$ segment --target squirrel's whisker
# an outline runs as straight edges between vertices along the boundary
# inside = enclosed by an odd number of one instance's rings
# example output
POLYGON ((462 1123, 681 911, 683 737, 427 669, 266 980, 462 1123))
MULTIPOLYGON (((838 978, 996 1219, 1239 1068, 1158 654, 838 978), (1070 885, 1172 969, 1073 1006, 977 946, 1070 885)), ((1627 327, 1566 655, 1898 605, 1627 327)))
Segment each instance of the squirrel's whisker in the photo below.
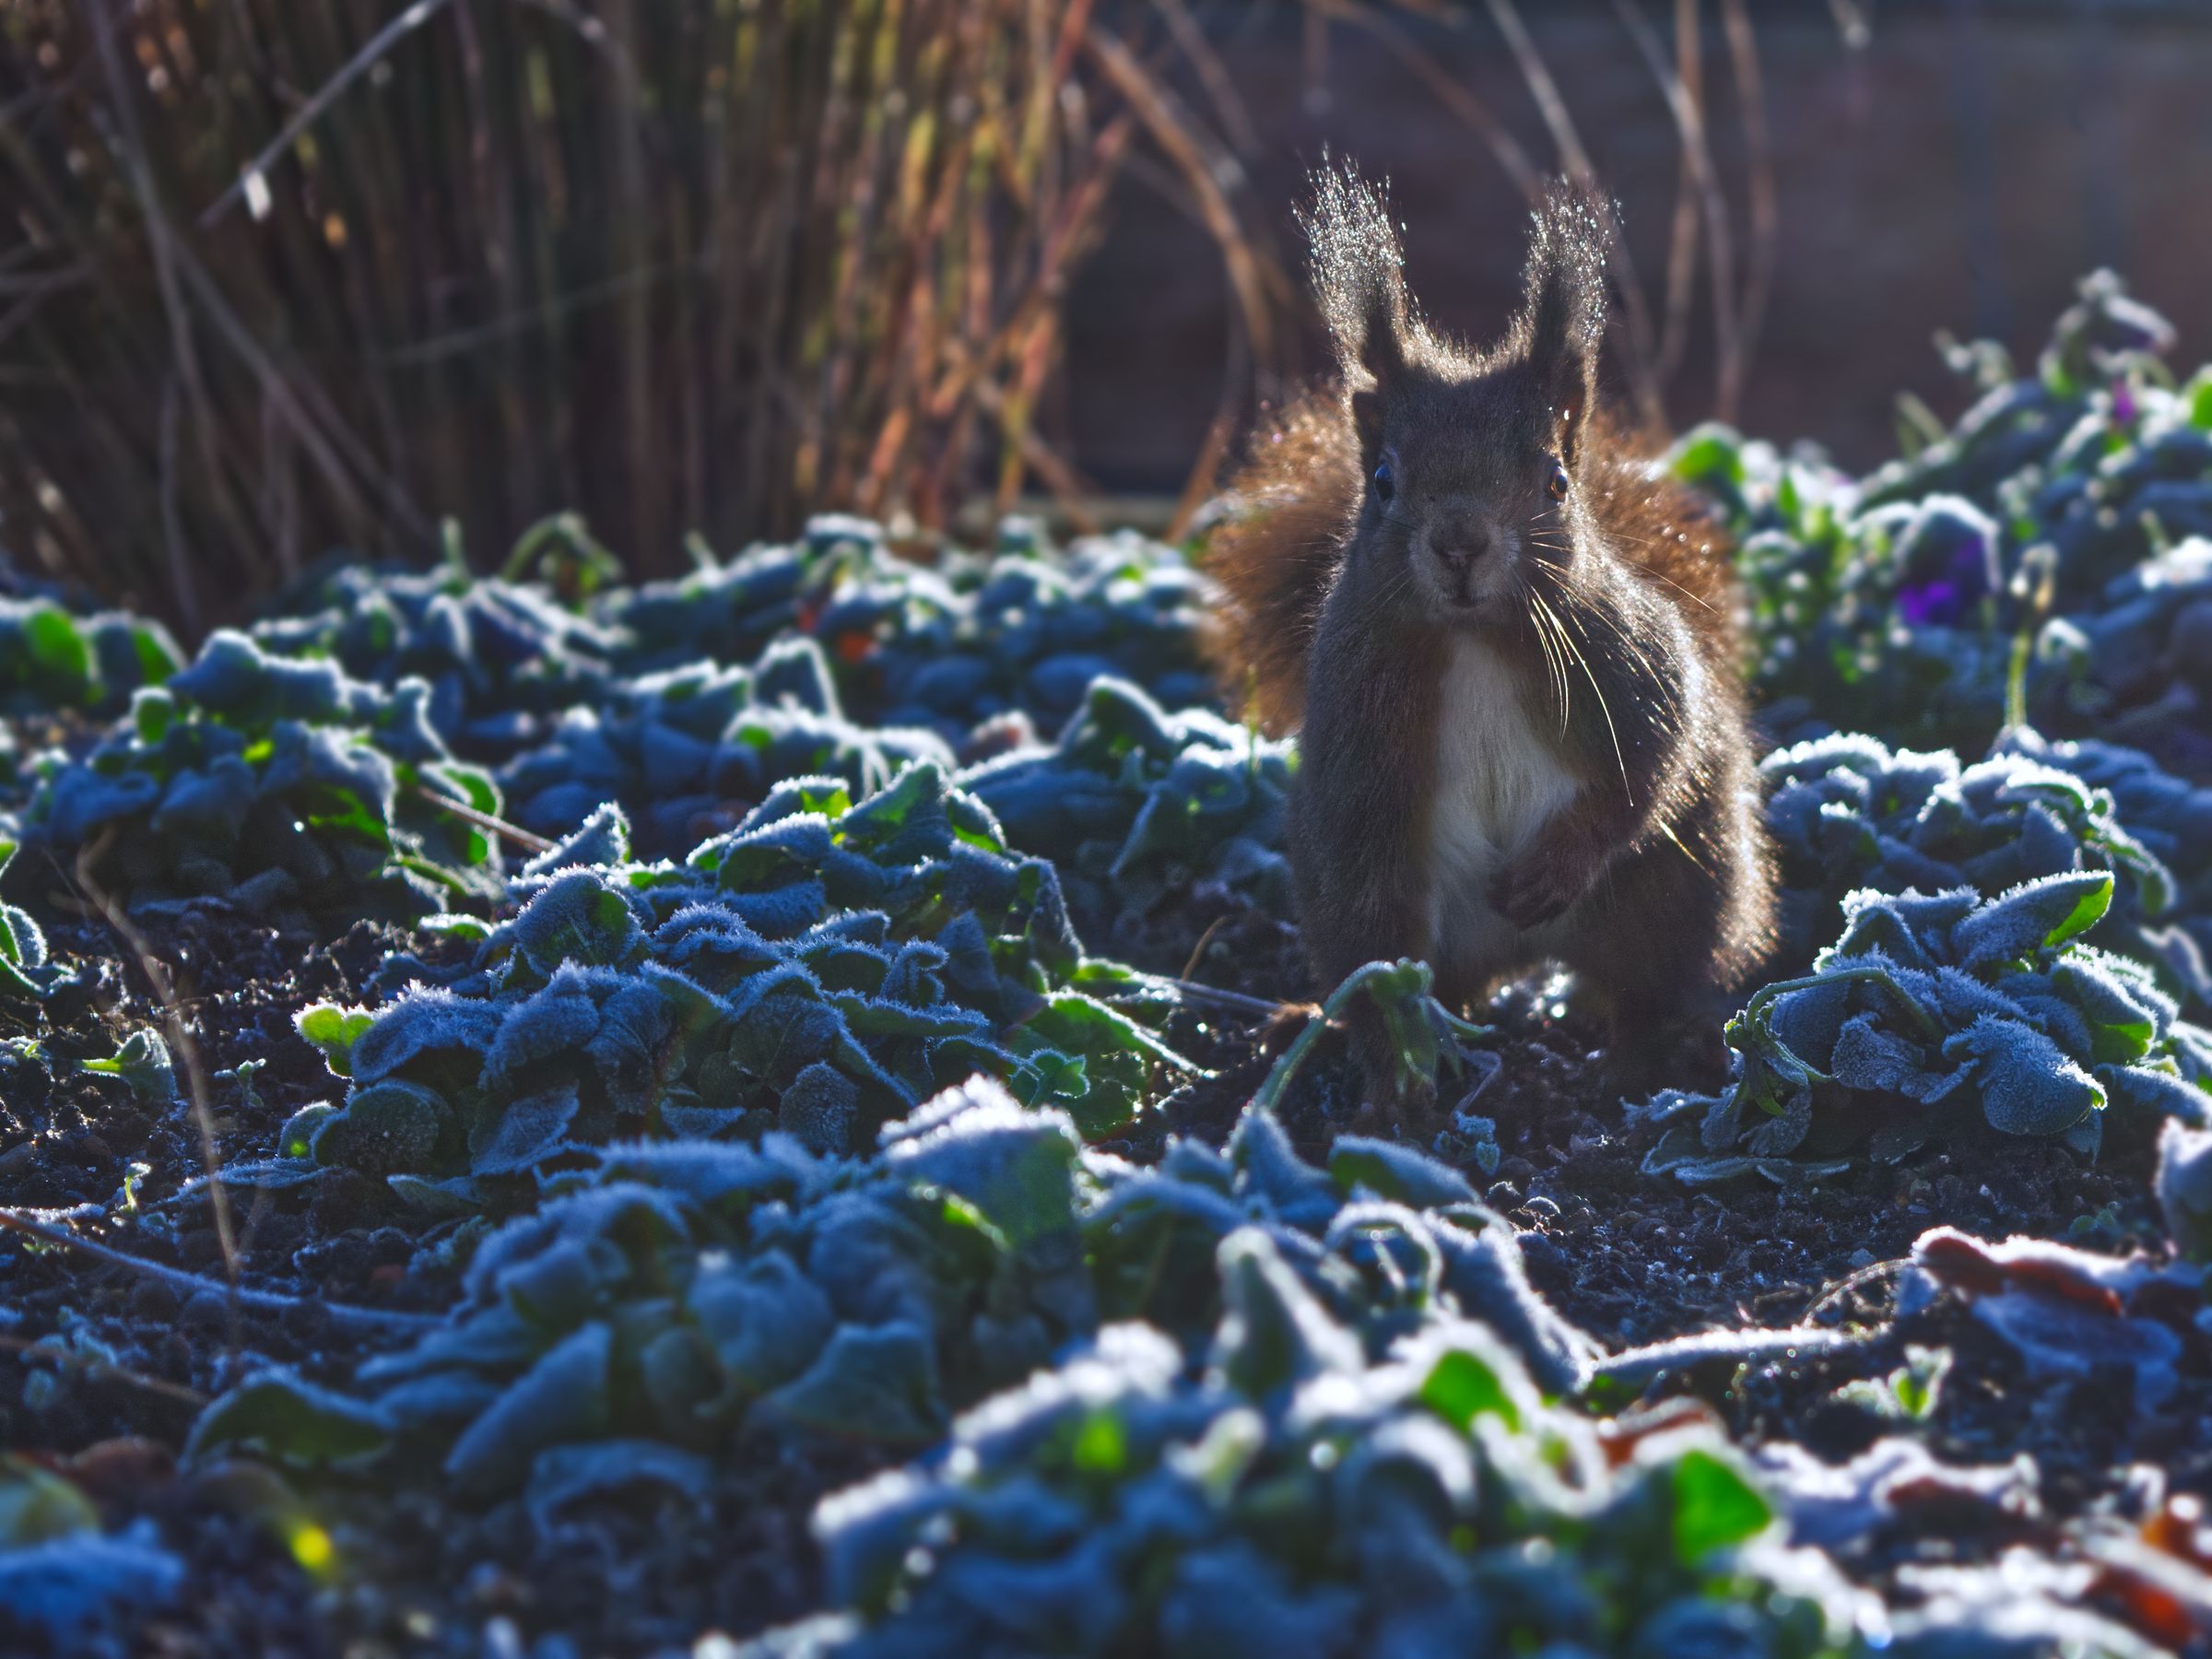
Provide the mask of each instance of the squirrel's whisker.
POLYGON ((1566 633, 1562 623, 1562 639, 1581 666, 1593 689, 1606 721, 1624 787, 1632 800, 1633 791, 1613 716, 1603 688, 1587 659, 1566 633))
POLYGON ((1553 641, 1546 618, 1550 612, 1533 586, 1524 582, 1523 589, 1534 606, 1529 614, 1535 629, 1536 636, 1554 686, 1555 700, 1558 703, 1561 735, 1565 736, 1569 729, 1571 707, 1571 691, 1563 655, 1553 641))
POLYGON ((1656 671, 1642 651, 1630 628, 1626 626, 1618 616, 1605 607, 1594 606, 1586 607, 1588 613, 1603 619, 1627 653, 1634 658, 1640 666, 1655 676, 1656 671))

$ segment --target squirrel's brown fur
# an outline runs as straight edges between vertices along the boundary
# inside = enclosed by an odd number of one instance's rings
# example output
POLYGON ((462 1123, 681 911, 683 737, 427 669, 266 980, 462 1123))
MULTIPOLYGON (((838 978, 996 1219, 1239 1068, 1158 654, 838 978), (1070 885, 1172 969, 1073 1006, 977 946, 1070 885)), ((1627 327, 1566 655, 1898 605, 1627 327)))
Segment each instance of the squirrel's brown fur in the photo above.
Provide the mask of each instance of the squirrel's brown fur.
POLYGON ((1232 512, 1217 526, 1207 544, 1206 567, 1222 589, 1223 602, 1213 622, 1216 658, 1228 666, 1232 683, 1226 687, 1233 708, 1248 708, 1266 731, 1279 735, 1295 729, 1302 714, 1307 656, 1326 593, 1358 511, 1364 482, 1359 469, 1359 452, 1338 393, 1332 391, 1301 397, 1255 436, 1250 457, 1231 485, 1232 512))
MULTIPOLYGON (((1214 535, 1208 563, 1225 595, 1215 640, 1230 692, 1273 732, 1302 731, 1289 830, 1304 938, 1321 992, 1368 959, 1414 955, 1432 961, 1441 996, 1464 1003, 1501 975, 1553 959, 1572 967, 1612 1012, 1616 1059, 1642 1080, 1666 1074, 1688 1036, 1706 1073, 1718 1059, 1717 1009, 1768 947, 1774 877, 1759 806, 1741 672, 1737 594, 1723 535, 1592 406, 1604 304, 1605 215, 1583 195, 1558 188, 1535 214, 1524 307, 1496 347, 1477 353, 1436 337, 1415 314, 1382 198, 1348 173, 1324 173, 1308 223, 1317 292, 1338 347, 1342 382, 1293 404, 1262 431, 1234 488, 1237 509, 1214 535)), ((1391 1070, 1372 1026, 1361 1032, 1372 1090, 1391 1070)))
MULTIPOLYGON (((1207 538, 1205 566, 1222 592, 1208 640, 1230 704, 1277 737, 1297 731, 1303 711, 1308 652, 1367 484, 1359 468, 1359 444, 1338 386, 1307 392, 1263 423, 1228 488, 1230 510, 1207 538)), ((1641 575, 1690 601, 1684 618, 1711 651, 1715 665, 1740 672, 1743 649, 1738 620, 1741 599, 1730 563, 1731 541, 1696 497, 1677 481, 1652 475, 1646 448, 1601 411, 1583 474, 1602 532, 1641 575)))

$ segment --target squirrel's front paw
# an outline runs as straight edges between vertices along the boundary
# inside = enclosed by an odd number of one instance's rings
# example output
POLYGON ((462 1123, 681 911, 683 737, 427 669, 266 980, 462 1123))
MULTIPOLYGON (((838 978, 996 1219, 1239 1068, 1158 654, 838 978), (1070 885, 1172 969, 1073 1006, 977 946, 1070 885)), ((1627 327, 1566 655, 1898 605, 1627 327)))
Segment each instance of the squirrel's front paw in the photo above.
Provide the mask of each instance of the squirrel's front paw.
POLYGON ((1564 912, 1588 887, 1587 876, 1574 862, 1538 851, 1513 860, 1498 872, 1491 882, 1488 896, 1493 910, 1518 929, 1525 930, 1544 924, 1564 912))

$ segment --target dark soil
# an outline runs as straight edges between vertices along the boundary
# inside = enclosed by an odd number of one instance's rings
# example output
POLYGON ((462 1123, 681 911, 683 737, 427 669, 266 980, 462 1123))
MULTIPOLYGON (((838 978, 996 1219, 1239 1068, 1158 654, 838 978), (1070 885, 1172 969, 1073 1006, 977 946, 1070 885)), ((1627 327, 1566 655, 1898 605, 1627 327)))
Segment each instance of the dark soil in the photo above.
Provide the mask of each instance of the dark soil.
MULTIPOLYGON (((546 1529, 516 1501, 477 1512, 446 1505, 429 1480, 397 1497, 320 1482, 311 1492, 246 1463, 176 1472, 195 1405, 263 1359, 341 1385, 381 1340, 331 1322, 313 1302, 435 1310, 452 1292, 419 1229, 375 1182, 335 1174, 301 1188, 231 1194, 241 1265, 255 1285, 300 1295, 298 1313, 233 1312, 219 1291, 192 1292, 13 1237, 0 1241, 0 1277, 12 1315, 0 1358, 0 1418, 8 1444, 66 1464, 119 1524, 147 1518, 191 1567, 186 1595, 142 1634, 143 1650, 164 1654, 483 1653, 493 1620, 521 1638, 563 1633, 545 1654, 651 1653, 714 1627, 740 1634, 806 1614, 820 1594, 807 1517, 818 1498, 864 1477, 889 1453, 763 1437, 724 1459, 705 1513, 666 1500, 598 1502, 546 1529), (86 1359, 62 1372, 21 1348, 60 1334, 86 1359), (299 1564, 301 1528, 324 1528, 334 1553, 319 1577, 299 1564)), ((1991 1139, 1790 1191, 1751 1182, 1700 1192, 1640 1172, 1644 1147, 1605 1080, 1594 1029, 1524 987, 1490 1010, 1504 1066, 1475 1107, 1495 1120, 1501 1159, 1477 1184, 1519 1229, 1534 1283, 1563 1313, 1617 1348, 1712 1328, 1885 1319, 1896 1275, 1880 1270, 1939 1223, 1994 1239, 2022 1232, 2116 1251, 2153 1239, 2147 1144, 2111 1144, 2094 1167, 2053 1145, 1991 1139)), ((1848 1569, 1888 1585, 1898 1565, 1988 1553, 2096 1505, 2128 1512, 2157 1497, 2130 1465, 2157 1465, 2166 1488, 2212 1494, 2212 1384, 2201 1339, 2181 1392, 2157 1414, 2134 1411, 2121 1384, 2093 1376, 2063 1389, 2038 1382, 1971 1318, 1942 1305, 1865 1345, 1818 1360, 1664 1377, 1651 1393, 1700 1394, 1747 1442, 1791 1441, 1835 1460, 1895 1428, 1833 1396, 1844 1381, 1895 1370, 1908 1343, 1951 1346, 1957 1360, 1928 1444, 1947 1461, 1994 1465, 2030 1453, 2042 1472, 2038 1515, 1980 1514, 1900 1529, 1848 1569)), ((339 1088, 290 1021, 312 1000, 360 998, 394 938, 365 924, 326 947, 198 912, 152 924, 154 949, 180 971, 198 1039, 217 1152, 224 1161, 268 1155, 287 1117, 339 1088), (250 1094, 222 1071, 263 1060, 250 1094)), ((141 1162, 140 1221, 87 1234, 219 1283, 226 1269, 206 1194, 175 1196, 182 1175, 203 1168, 202 1134, 180 1054, 180 1104, 147 1104, 118 1081, 53 1065, 59 1082, 17 1065, 0 1091, 0 1206, 106 1205, 141 1162)), ((1219 1142, 1301 1019, 1198 1010, 1179 1020, 1174 1041, 1217 1075, 1181 1092, 1113 1149, 1151 1159, 1173 1132, 1219 1142)), ((36 1035, 56 1062, 108 1055, 128 1030, 162 1023, 147 978, 105 927, 87 919, 52 927, 57 955, 80 964, 77 983, 51 998, 36 1035)), ((1193 979, 1270 999, 1303 984, 1294 935, 1230 904, 1188 971, 1193 979)), ((1289 1095, 1283 1120, 1304 1154, 1318 1157, 1356 1115, 1357 1089, 1342 1046, 1325 1041, 1289 1095)))

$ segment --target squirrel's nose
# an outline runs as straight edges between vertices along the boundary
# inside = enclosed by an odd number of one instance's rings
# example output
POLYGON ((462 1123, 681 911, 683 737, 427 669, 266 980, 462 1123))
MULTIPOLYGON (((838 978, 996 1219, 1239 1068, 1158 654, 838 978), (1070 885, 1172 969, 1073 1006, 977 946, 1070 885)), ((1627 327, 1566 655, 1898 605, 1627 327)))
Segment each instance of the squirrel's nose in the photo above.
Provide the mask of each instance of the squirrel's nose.
POLYGON ((1438 554, 1444 563, 1455 571, 1465 571, 1486 556, 1491 544, 1488 535, 1478 531, 1462 533, 1441 540, 1438 545, 1438 554))

